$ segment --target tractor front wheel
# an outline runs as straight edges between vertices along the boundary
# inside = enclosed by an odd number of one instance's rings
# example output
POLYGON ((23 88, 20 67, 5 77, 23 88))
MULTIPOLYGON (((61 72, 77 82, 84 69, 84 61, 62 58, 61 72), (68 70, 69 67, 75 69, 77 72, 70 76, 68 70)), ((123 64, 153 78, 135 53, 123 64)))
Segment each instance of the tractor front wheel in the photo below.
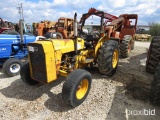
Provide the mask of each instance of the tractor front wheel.
POLYGON ((28 59, 27 61, 25 61, 20 71, 20 76, 23 82, 29 85, 35 85, 39 84, 39 82, 32 79, 31 77, 29 65, 28 59))
POLYGON ((62 94, 63 99, 68 103, 66 104, 72 105, 70 106, 75 107, 81 104, 86 98, 90 90, 91 86, 92 78, 91 80, 91 75, 88 71, 81 69, 77 69, 73 71, 68 75, 68 76, 64 84, 63 83, 62 94))
POLYGON ((6 60, 4 64, 3 63, 3 68, 2 68, 4 73, 9 76, 12 77, 18 75, 20 72, 20 70, 22 66, 22 61, 16 58, 11 58, 7 60, 6 60))
POLYGON ((105 75, 110 76, 114 75, 117 69, 118 64, 119 60, 119 52, 118 43, 116 41, 112 40, 107 40, 109 41, 104 42, 100 49, 99 48, 98 59, 98 68, 100 73, 105 75))

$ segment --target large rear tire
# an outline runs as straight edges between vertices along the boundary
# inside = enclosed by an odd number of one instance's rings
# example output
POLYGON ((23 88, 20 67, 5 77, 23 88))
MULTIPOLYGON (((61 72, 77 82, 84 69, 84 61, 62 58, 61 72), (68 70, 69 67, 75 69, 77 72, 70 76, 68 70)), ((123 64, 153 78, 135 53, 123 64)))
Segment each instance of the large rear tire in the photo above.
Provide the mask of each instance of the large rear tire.
POLYGON ((3 65, 3 69, 2 67, 4 73, 9 76, 12 77, 18 75, 20 72, 20 70, 22 66, 22 61, 20 59, 14 58, 9 58, 8 61, 7 59, 3 65))
POLYGON ((160 105, 160 65, 159 65, 156 70, 155 72, 153 81, 151 87, 150 95, 150 99, 149 99, 151 104, 158 105, 160 105))
POLYGON ((154 73, 157 65, 160 63, 160 37, 154 37, 151 42, 148 53, 147 57, 146 66, 146 71, 150 73, 154 73))
POLYGON ((132 37, 131 35, 125 35, 120 45, 120 52, 122 57, 125 58, 129 57, 131 52, 131 49, 133 49, 131 45, 132 37))
POLYGON ((104 75, 110 76, 114 75, 117 69, 119 60, 119 52, 118 43, 116 41, 112 40, 107 40, 109 41, 104 42, 100 49, 99 48, 98 59, 98 68, 100 73, 104 75))
POLYGON ((20 76, 23 82, 29 85, 35 85, 39 84, 39 82, 32 79, 31 77, 29 63, 28 61, 29 60, 25 61, 20 71, 20 76))
POLYGON ((73 107, 75 107, 81 104, 86 98, 87 97, 91 87, 91 81, 92 83, 91 75, 88 71, 81 69, 77 69, 73 71, 72 71, 68 76, 64 84, 63 85, 62 92, 62 96, 63 98, 67 103, 68 104, 73 107))

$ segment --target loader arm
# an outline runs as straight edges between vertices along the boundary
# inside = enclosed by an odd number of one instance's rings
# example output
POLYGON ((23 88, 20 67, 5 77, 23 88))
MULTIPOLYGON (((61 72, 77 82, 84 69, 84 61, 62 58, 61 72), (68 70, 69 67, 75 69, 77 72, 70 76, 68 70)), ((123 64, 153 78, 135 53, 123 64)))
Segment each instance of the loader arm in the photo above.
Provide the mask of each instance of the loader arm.
POLYGON ((119 18, 116 16, 112 15, 108 13, 106 13, 102 11, 98 10, 94 8, 90 8, 88 12, 88 13, 83 14, 81 18, 79 23, 81 23, 85 20, 88 19, 91 15, 95 15, 101 17, 102 17, 109 20, 113 20, 119 18), (103 16, 103 14, 104 14, 104 15, 103 16))
POLYGON ((103 28, 103 20, 104 18, 107 19, 106 22, 110 21, 111 22, 113 20, 118 18, 118 17, 104 12, 96 9, 94 8, 90 8, 88 12, 88 13, 83 14, 81 18, 79 23, 83 25, 81 25, 81 31, 85 23, 85 20, 89 18, 91 15, 95 15, 101 17, 101 31, 103 28))

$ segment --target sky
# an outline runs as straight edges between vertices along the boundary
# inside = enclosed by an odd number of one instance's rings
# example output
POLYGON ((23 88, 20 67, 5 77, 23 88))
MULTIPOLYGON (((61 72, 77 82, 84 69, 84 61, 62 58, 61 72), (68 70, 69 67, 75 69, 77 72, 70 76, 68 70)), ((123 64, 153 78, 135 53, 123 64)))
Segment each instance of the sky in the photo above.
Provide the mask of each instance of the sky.
MULTIPOLYGON (((78 22, 83 14, 88 12, 89 8, 93 7, 94 8, 116 16, 118 16, 122 14, 138 14, 138 25, 148 25, 152 22, 156 22, 160 23, 160 0, 1 0, 0 8, 0 17, 5 20, 16 23, 20 20, 20 15, 17 8, 22 2, 24 19, 26 23, 30 23, 44 21, 42 20, 56 21, 61 17, 65 17, 72 18, 74 17, 74 13, 76 12, 78 16, 78 22)), ((91 16, 88 20, 87 18, 86 24, 91 24, 91 23, 95 24, 99 24, 100 22, 100 18, 96 16, 91 16)))

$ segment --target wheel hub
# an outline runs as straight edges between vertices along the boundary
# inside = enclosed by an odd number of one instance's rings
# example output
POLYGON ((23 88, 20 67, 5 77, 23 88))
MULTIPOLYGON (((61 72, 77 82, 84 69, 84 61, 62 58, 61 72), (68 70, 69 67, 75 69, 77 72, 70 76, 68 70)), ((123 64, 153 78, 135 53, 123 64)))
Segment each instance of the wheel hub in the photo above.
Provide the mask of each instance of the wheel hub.
POLYGON ((114 68, 117 66, 118 60, 118 50, 116 49, 113 54, 112 65, 113 69, 114 68))
POLYGON ((82 80, 78 86, 76 93, 77 100, 78 99, 82 99, 85 95, 87 92, 89 83, 87 79, 83 79, 85 80, 82 80))
POLYGON ((20 71, 20 65, 16 63, 14 65, 13 63, 10 67, 10 71, 13 73, 16 73, 20 71))

